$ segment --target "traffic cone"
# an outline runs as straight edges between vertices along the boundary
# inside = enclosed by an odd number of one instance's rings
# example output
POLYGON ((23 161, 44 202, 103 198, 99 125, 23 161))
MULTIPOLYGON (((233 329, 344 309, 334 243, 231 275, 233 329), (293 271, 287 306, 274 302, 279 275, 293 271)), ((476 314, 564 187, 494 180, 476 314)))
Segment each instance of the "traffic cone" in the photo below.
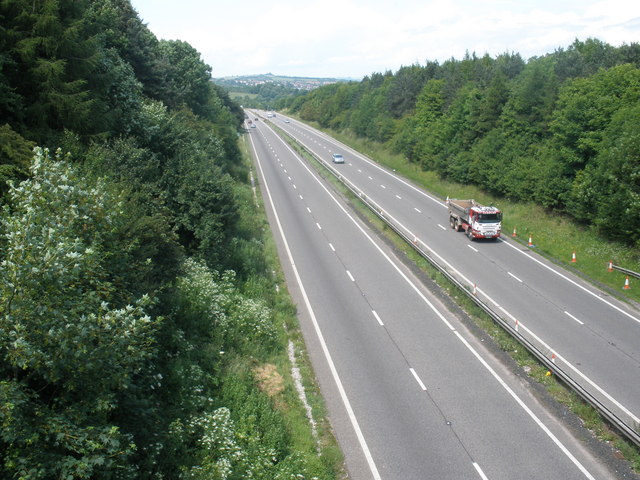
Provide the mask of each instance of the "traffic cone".
POLYGON ((513 234, 512 232, 512 237, 516 237, 517 236, 516 232, 516 228, 514 225, 513 234))
POLYGON ((474 282, 473 290, 473 294, 474 296, 477 295, 477 287, 475 283, 474 282))
POLYGON ((575 250, 572 255, 572 263, 576 263, 577 262, 576 257, 576 255, 575 250))
POLYGON ((625 283, 623 289, 630 289, 629 280, 629 278, 627 274, 625 281, 625 283))
POLYGON ((612 272, 613 270, 613 264, 611 260, 610 260, 608 268, 608 271, 612 272))
POLYGON ((532 235, 530 234, 528 242, 528 246, 531 247, 533 247, 532 239, 532 235))

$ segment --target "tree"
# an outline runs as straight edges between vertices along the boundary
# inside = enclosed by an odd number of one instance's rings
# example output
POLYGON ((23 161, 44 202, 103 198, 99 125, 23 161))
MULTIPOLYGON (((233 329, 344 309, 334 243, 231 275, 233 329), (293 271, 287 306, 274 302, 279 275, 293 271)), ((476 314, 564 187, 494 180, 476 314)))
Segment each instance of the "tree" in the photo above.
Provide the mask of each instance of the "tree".
POLYGON ((111 305, 113 288, 107 274, 108 258, 120 253, 106 250, 111 232, 119 228, 121 205, 99 184, 87 185, 60 155, 53 161, 46 150, 36 149, 31 169, 31 178, 10 189, 11 208, 5 206, 0 217, 5 255, 0 267, 0 418, 0 447, 3 476, 36 479, 61 478, 113 478, 109 472, 121 470, 120 478, 135 478, 135 471, 127 461, 134 448, 131 437, 110 420, 117 403, 118 394, 130 388, 141 374, 151 368, 154 351, 154 337, 159 321, 148 316, 145 311, 151 301, 144 295, 132 305, 111 305))

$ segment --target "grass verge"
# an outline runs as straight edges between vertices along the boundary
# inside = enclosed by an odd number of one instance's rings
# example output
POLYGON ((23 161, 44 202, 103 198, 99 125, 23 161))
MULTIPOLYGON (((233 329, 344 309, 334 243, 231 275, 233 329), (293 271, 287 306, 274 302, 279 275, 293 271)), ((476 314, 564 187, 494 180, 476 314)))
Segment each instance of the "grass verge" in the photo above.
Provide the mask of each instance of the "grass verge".
MULTIPOLYGON (((339 479, 348 478, 344 468, 344 458, 335 438, 328 419, 327 411, 308 356, 298 322, 296 309, 287 290, 284 274, 281 268, 276 245, 269 226, 262 197, 256 184, 256 193, 246 193, 244 200, 244 208, 250 210, 252 223, 259 226, 262 232, 263 254, 266 270, 272 272, 272 278, 257 280, 253 278, 248 281, 246 287, 266 301, 273 312, 275 324, 281 327, 278 348, 269 354, 267 359, 262 358, 251 366, 254 373, 256 385, 272 399, 274 407, 284 415, 291 440, 290 450, 297 452, 314 452, 325 471, 331 472, 331 478, 339 479), (292 373, 292 365, 288 356, 288 348, 289 341, 293 342, 296 363, 302 377, 302 384, 315 421, 318 435, 317 440, 314 435, 303 404, 296 390, 292 373)), ((240 145, 245 161, 252 165, 250 147, 245 141, 241 141, 240 145)))

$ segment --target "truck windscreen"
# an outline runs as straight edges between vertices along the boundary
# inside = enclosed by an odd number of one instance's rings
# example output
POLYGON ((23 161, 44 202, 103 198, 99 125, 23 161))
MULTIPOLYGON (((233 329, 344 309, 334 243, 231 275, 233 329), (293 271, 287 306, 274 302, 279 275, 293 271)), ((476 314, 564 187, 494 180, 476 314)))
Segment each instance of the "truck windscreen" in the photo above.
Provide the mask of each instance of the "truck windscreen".
POLYGON ((501 221, 502 215, 501 213, 494 213, 492 214, 479 214, 478 217, 478 222, 481 223, 495 223, 501 221))

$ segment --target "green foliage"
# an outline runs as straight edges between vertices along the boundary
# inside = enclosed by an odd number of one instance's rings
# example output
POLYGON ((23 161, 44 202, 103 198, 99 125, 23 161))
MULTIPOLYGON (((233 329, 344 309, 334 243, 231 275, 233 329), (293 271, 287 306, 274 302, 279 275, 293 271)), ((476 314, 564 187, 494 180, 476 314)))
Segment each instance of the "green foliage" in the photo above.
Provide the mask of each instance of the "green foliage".
MULTIPOLYGON (((344 87, 349 92, 339 104, 334 103, 338 93, 334 86, 320 88, 292 101, 288 108, 302 118, 339 131, 347 129, 363 138, 386 144, 423 168, 453 181, 475 184, 489 192, 514 200, 532 201, 544 207, 568 214, 581 223, 594 225, 609 239, 624 239, 630 244, 636 243, 635 222, 621 221, 616 212, 623 197, 631 210, 635 208, 635 189, 633 167, 637 162, 631 142, 626 142, 621 165, 614 166, 609 152, 618 136, 611 127, 617 115, 628 116, 628 109, 637 104, 640 94, 640 46, 634 43, 616 48, 595 39, 576 40, 570 47, 526 62, 517 54, 506 53, 494 58, 467 53, 463 59, 400 68, 396 73, 377 73, 344 87), (604 163, 620 177, 605 177, 604 163), (611 185, 615 180, 624 186, 613 196, 611 185)), ((632 128, 624 123, 625 132, 632 128)))
POLYGON ((3 260, 0 266, 0 334, 2 379, 1 442, 4 460, 0 468, 9 476, 20 474, 22 478, 103 478, 101 472, 121 467, 123 478, 129 478, 132 472, 126 461, 133 448, 131 439, 109 420, 115 407, 118 393, 129 389, 154 355, 154 335, 159 321, 144 313, 151 301, 145 295, 132 305, 111 306, 113 288, 107 276, 108 254, 105 250, 121 219, 121 205, 107 193, 103 185, 87 185, 59 154, 56 161, 49 159, 48 152, 37 149, 31 169, 31 178, 10 189, 11 208, 5 207, 0 218, 4 237, 3 260))
POLYGON ((6 124, 0 127, 0 205, 2 205, 5 196, 8 190, 8 182, 12 180, 25 180, 28 174, 28 168, 32 155, 33 143, 26 140, 12 129, 10 125, 6 124))

